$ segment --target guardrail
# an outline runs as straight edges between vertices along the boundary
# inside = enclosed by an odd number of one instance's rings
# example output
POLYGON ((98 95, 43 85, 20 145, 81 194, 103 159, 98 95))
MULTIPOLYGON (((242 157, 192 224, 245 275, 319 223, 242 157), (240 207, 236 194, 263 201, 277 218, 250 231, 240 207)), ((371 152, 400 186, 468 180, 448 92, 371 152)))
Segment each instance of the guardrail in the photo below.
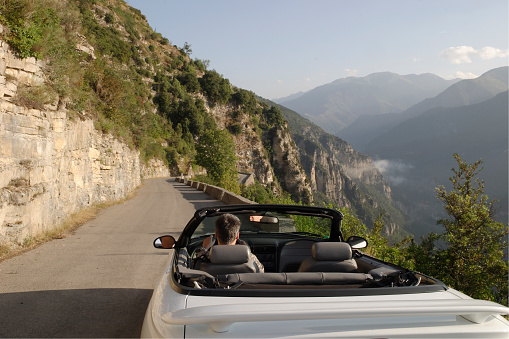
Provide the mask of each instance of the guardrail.
POLYGON ((185 184, 198 190, 202 191, 215 199, 224 203, 228 205, 239 204, 255 204, 257 203, 220 187, 204 183, 183 178, 176 177, 175 181, 185 184))

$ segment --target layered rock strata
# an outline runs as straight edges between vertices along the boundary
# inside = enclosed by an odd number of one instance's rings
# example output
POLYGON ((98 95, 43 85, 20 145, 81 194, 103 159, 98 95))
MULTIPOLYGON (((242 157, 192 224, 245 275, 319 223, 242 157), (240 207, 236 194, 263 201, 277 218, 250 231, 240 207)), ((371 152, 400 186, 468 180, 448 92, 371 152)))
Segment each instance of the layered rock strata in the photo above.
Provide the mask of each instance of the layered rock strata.
POLYGON ((101 202, 126 198, 141 182, 142 178, 171 175, 162 161, 152 159, 147 165, 140 161, 139 152, 129 147, 111 135, 104 135, 96 130, 92 120, 71 119, 65 110, 58 108, 56 103, 47 105, 42 109, 29 108, 16 104, 16 96, 20 87, 38 86, 44 82, 43 68, 45 64, 32 58, 20 59, 15 56, 4 41, 0 41, 0 243, 22 243, 27 237, 34 236, 57 225, 70 215, 79 211, 83 208, 101 202))

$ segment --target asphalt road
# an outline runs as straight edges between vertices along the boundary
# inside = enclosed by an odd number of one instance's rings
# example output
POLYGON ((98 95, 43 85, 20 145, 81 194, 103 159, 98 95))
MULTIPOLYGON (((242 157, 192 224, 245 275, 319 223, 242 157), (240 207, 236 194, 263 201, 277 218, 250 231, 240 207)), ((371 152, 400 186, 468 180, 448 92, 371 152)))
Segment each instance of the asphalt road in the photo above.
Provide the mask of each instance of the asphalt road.
POLYGON ((152 242, 158 235, 169 234, 177 236, 198 207, 223 204, 193 188, 168 178, 146 180, 133 199, 101 211, 97 218, 83 225, 71 236, 64 239, 54 240, 20 256, 0 262, 0 337, 85 337, 89 338, 120 337, 139 337, 146 308, 158 279, 163 272, 167 257, 167 250, 153 249, 152 242))

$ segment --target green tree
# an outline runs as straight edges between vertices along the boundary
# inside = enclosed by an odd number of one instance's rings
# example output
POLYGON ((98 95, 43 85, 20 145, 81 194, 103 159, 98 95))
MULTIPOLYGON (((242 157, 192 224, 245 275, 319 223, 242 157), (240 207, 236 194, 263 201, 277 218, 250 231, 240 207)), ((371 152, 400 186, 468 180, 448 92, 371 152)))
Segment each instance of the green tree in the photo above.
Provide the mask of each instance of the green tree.
POLYGON ((285 121, 281 111, 278 107, 272 106, 271 105, 270 109, 264 110, 263 113, 265 117, 267 124, 271 127, 279 127, 283 126, 284 122, 285 121))
POLYGON ((203 91, 212 104, 226 104, 230 100, 231 94, 231 86, 229 80, 224 78, 215 71, 213 70, 211 71, 207 71, 203 77, 199 79, 200 84, 203 91))
POLYGON ((414 269, 414 261, 409 251, 409 246, 412 242, 412 237, 407 237, 400 241, 392 244, 390 244, 389 239, 382 234, 385 227, 384 220, 384 212, 380 212, 371 230, 367 236, 368 244, 367 253, 382 260, 410 269, 414 269))
POLYGON ((240 194, 240 190, 238 182, 238 175, 235 167, 236 159, 234 142, 226 130, 206 130, 200 138, 196 146, 196 163, 206 169, 208 175, 213 181, 217 185, 233 192, 240 194))
POLYGON ((184 50, 186 54, 191 55, 192 53, 191 45, 187 42, 185 42, 183 47, 183 51, 184 50))
POLYGON ((200 84, 198 80, 195 68, 191 65, 188 65, 185 71, 182 75, 178 77, 178 79, 183 86, 187 89, 187 91, 191 93, 200 90, 200 84))
MULTIPOLYGON (((343 214, 343 218, 341 228, 345 240, 351 236, 359 236, 367 238, 368 234, 367 227, 355 216, 353 212, 345 207, 338 210, 343 214)), ((332 208, 336 208, 331 204, 329 204, 325 207, 332 208)))
POLYGON ((458 164, 458 169, 452 169, 454 175, 448 179, 452 184, 452 190, 448 191, 440 184, 436 189, 437 198, 443 203, 448 218, 437 221, 445 228, 443 234, 431 234, 422 242, 425 246, 420 254, 429 257, 430 261, 436 264, 429 273, 443 281, 447 284, 475 298, 491 300, 507 304, 508 282, 508 267, 504 250, 507 246, 506 238, 508 233, 508 225, 495 221, 494 201, 490 201, 484 191, 484 180, 480 180, 476 177, 482 169, 480 160, 472 164, 465 163, 457 153, 453 155, 458 164), (443 244, 445 249, 438 248, 437 244, 443 244))

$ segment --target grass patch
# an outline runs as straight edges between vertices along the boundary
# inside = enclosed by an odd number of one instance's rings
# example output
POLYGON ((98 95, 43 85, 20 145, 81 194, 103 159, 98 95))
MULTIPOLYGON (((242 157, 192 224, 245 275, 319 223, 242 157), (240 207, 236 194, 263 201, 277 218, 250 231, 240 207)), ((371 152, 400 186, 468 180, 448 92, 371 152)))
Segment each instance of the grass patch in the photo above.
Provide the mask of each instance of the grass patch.
POLYGON ((54 228, 47 230, 40 234, 33 236, 29 236, 23 240, 23 244, 15 244, 6 242, 0 243, 0 262, 7 259, 14 257, 34 249, 43 244, 56 239, 63 239, 73 234, 81 226, 97 217, 98 212, 106 208, 123 203, 132 198, 136 193, 137 189, 136 189, 125 198, 118 200, 95 204, 69 216, 60 224, 54 228))

